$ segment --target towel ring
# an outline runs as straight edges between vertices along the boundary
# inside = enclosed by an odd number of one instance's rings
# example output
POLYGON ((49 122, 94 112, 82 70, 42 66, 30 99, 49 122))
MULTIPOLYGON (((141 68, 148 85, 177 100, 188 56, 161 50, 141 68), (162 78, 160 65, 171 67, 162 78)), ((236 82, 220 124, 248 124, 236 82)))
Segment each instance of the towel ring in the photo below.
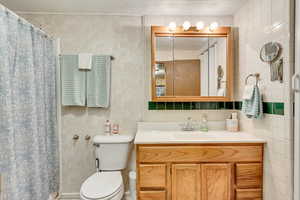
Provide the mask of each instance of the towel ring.
POLYGON ((245 82, 246 86, 248 82, 248 79, 251 77, 255 77, 256 79, 256 85, 257 85, 259 80, 260 74, 258 73, 253 73, 255 74, 250 74, 246 77, 245 82))

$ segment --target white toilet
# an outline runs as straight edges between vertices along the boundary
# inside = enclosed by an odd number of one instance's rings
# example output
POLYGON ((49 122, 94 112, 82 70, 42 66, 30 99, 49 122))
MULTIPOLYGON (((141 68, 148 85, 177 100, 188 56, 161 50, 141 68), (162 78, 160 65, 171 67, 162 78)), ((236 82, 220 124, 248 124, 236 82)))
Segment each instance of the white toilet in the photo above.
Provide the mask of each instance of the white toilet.
POLYGON ((124 186, 121 171, 123 169, 126 167, 129 151, 130 143, 133 139, 133 136, 119 135, 114 135, 110 136, 96 136, 93 138, 93 142, 96 147, 95 154, 96 152, 96 164, 99 172, 97 172, 90 176, 82 185, 80 191, 80 196, 81 200, 121 200, 124 194, 124 186))

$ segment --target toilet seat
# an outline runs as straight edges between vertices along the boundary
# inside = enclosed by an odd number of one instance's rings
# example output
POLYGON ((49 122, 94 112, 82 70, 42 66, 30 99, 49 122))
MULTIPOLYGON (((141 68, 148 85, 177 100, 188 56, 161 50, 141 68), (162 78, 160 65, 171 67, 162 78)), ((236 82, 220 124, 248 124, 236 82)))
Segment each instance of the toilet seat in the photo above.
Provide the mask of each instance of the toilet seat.
POLYGON ((80 194, 83 198, 91 200, 101 200, 112 199, 114 196, 118 195, 123 188, 123 182, 122 178, 121 173, 120 171, 114 171, 112 172, 98 172, 89 177, 82 185, 81 187, 80 194))

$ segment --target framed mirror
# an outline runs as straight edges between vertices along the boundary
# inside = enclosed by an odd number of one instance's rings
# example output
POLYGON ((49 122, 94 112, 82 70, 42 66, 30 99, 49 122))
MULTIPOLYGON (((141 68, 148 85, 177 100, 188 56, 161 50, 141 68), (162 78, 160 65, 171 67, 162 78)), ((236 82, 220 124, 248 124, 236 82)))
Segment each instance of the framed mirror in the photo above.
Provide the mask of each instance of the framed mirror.
POLYGON ((152 27, 152 101, 160 102, 173 101, 187 102, 196 101, 230 101, 233 94, 233 55, 232 32, 231 27, 221 27, 214 31, 207 29, 199 31, 193 26, 189 31, 185 31, 181 28, 177 28, 177 30, 170 32, 167 27, 152 27))
POLYGON ((260 52, 260 57, 263 62, 267 62, 270 63, 276 60, 280 55, 281 48, 279 43, 274 42, 270 42, 266 44, 262 47, 262 48, 260 52))

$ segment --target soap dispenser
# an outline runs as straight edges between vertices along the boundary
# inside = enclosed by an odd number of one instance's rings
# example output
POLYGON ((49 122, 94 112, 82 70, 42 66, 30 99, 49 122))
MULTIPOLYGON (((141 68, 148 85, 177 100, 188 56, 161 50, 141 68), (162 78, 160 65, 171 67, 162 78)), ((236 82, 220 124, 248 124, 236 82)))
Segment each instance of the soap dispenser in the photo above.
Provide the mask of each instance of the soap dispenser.
POLYGON ((203 115, 200 123, 200 131, 204 132, 208 132, 208 125, 207 116, 205 115, 203 115))
POLYGON ((106 120, 105 125, 104 123, 105 130, 105 134, 109 136, 111 133, 111 124, 109 120, 106 120))

